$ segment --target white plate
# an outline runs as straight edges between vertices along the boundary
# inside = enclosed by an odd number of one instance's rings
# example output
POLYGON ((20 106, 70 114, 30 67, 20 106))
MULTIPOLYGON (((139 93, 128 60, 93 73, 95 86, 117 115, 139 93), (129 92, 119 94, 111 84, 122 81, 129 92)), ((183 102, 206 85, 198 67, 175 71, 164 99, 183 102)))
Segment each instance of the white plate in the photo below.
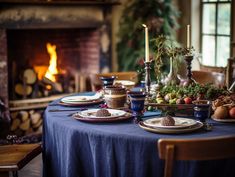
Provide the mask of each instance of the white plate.
POLYGON ((173 126, 164 126, 161 124, 161 120, 165 117, 161 117, 159 118, 154 118, 143 121, 143 123, 144 125, 158 128, 173 129, 186 128, 194 125, 197 124, 197 121, 192 119, 177 117, 173 117, 175 121, 175 125, 173 126))
POLYGON ((114 118, 123 116, 127 113, 126 112, 122 110, 112 109, 105 109, 107 110, 112 114, 109 116, 101 117, 97 117, 96 114, 97 111, 101 109, 87 109, 89 110, 85 110, 78 113, 79 116, 87 118, 107 118, 105 119, 110 118, 114 118))
POLYGON ((100 94, 96 94, 92 96, 71 96, 65 97, 61 99, 61 102, 65 103, 69 103, 84 102, 88 102, 100 99, 101 95, 100 94))
POLYGON ((188 133, 199 129, 203 127, 203 123, 202 123, 198 121, 197 122, 195 125, 189 127, 177 129, 173 129, 159 128, 146 126, 146 125, 142 123, 144 122, 139 122, 139 126, 145 130, 155 133, 168 134, 173 134, 188 133))
POLYGON ((115 79, 114 84, 120 84, 126 86, 134 86, 135 84, 135 82, 127 80, 116 80, 115 79))
POLYGON ((212 116, 211 118, 216 121, 221 122, 235 122, 235 119, 219 119, 215 118, 212 116))

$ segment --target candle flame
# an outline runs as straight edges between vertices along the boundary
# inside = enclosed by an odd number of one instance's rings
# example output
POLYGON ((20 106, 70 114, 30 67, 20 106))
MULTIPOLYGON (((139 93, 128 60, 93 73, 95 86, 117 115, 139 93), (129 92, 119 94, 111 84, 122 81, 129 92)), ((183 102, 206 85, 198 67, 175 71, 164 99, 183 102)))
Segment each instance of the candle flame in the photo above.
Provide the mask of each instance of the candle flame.
POLYGON ((54 75, 57 74, 58 74, 57 65, 57 60, 56 45, 52 45, 49 43, 47 43, 47 52, 49 53, 50 57, 50 64, 45 75, 45 77, 49 79, 54 82, 56 81, 56 79, 54 75))
POLYGON ((143 24, 141 25, 145 28, 147 28, 147 25, 143 24))

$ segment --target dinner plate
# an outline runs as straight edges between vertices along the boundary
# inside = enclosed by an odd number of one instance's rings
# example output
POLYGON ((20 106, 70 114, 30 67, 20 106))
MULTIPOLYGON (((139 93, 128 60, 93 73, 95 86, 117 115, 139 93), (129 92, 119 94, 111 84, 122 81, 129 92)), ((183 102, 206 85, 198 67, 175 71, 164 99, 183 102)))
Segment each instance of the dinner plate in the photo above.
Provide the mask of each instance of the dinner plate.
POLYGON ((235 119, 219 119, 215 118, 212 116, 211 118, 216 121, 221 122, 226 122, 230 123, 234 122, 235 124, 235 119))
POLYGON ((75 96, 68 96, 61 99, 61 102, 66 103, 70 103, 85 102, 89 102, 94 101, 100 99, 101 95, 99 94, 94 94, 96 95, 88 96, 77 95, 75 96))
POLYGON ((117 117, 107 118, 96 118, 82 117, 77 113, 75 113, 72 117, 77 120, 81 121, 94 123, 105 122, 112 122, 121 121, 129 119, 133 117, 131 113, 125 113, 125 115, 117 117))
POLYGON ((97 117, 96 114, 96 112, 100 110, 101 109, 90 109, 86 110, 83 111, 79 112, 78 111, 78 115, 82 117, 91 118, 95 119, 100 118, 108 119, 109 118, 114 118, 123 116, 127 113, 126 112, 122 110, 112 109, 105 109, 112 115, 108 116, 101 116, 97 117))
POLYGON ((175 125, 173 126, 163 126, 161 123, 161 122, 164 117, 157 117, 159 118, 154 118, 148 119, 144 121, 143 122, 144 125, 158 128, 173 129, 185 128, 190 127, 198 123, 197 122, 197 121, 192 119, 186 118, 177 117, 173 117, 175 121, 175 125))
POLYGON ((65 102, 67 103, 63 102, 60 101, 58 104, 64 106, 69 106, 73 107, 80 106, 86 106, 95 104, 99 104, 99 103, 103 102, 103 99, 100 99, 91 101, 83 102, 65 102))
POLYGON ((155 133, 166 134, 176 134, 187 133, 195 131, 203 127, 203 123, 202 123, 198 121, 197 122, 195 125, 189 127, 177 129, 171 129, 163 128, 159 128, 155 127, 147 126, 142 122, 139 122, 139 126, 145 130, 148 131, 155 133))
POLYGON ((127 86, 134 86, 135 84, 135 82, 127 80, 116 80, 115 79, 114 84, 119 84, 127 86))

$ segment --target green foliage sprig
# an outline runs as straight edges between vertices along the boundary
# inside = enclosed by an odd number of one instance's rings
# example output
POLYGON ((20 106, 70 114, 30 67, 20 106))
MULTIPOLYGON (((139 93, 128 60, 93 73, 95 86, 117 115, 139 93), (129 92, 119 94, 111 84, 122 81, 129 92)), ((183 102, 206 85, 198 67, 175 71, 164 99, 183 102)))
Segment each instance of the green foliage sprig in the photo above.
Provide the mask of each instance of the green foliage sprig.
POLYGON ((180 46, 180 44, 179 43, 175 41, 175 39, 169 36, 161 35, 160 35, 153 40, 155 43, 154 49, 155 53, 154 62, 154 69, 156 74, 157 80, 159 80, 161 76, 162 71, 161 71, 164 64, 164 63, 168 63, 167 62, 163 60, 170 60, 168 59, 173 58, 174 66, 176 70, 177 70, 183 58, 186 54, 190 53, 193 48, 191 49, 189 49, 185 47, 180 46))
POLYGON ((160 90, 160 94, 163 95, 167 95, 165 94, 171 93, 175 94, 179 96, 186 97, 184 96, 191 97, 195 100, 198 96, 198 94, 202 94, 204 95, 204 99, 209 100, 213 100, 217 98, 221 95, 227 95, 228 93, 228 91, 222 88, 220 88, 216 87, 209 83, 204 85, 203 85, 196 83, 195 85, 191 85, 187 87, 185 87, 177 85, 173 85, 165 86, 160 90))
MULTIPOLYGON (((162 34, 172 36, 174 36, 175 30, 178 26, 176 19, 179 15, 179 12, 175 8, 171 0, 131 0, 133 1, 128 1, 121 17, 120 23, 120 27, 119 31, 118 36, 120 40, 117 45, 118 59, 119 71, 124 71, 133 70, 136 68, 137 60, 143 57, 145 52, 144 47, 145 46, 144 42, 144 31, 141 24, 146 24, 149 29, 149 38, 152 39, 156 37, 157 35, 162 34)), ((153 44, 154 43, 150 43, 150 53, 154 53, 153 44)))

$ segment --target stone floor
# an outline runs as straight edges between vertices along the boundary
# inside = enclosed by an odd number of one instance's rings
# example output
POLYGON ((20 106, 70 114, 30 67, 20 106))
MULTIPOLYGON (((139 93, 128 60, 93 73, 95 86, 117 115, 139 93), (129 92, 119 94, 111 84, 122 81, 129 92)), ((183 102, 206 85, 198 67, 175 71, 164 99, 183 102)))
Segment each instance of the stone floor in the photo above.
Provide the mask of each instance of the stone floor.
POLYGON ((20 170, 18 174, 19 174, 19 177, 42 177, 42 154, 39 155, 31 161, 26 166, 20 170))

